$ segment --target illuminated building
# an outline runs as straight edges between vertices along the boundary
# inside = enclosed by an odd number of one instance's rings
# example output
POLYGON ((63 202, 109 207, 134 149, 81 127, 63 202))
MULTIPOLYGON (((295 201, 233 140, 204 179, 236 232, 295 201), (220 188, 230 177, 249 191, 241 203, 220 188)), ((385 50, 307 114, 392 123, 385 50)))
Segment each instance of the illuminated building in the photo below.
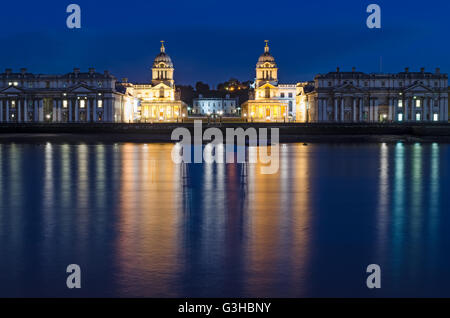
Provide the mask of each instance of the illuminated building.
POLYGON ((236 98, 232 98, 227 94, 225 98, 213 97, 204 97, 201 93, 197 98, 193 100, 194 110, 196 114, 211 115, 209 114, 230 115, 235 114, 237 109, 238 99, 236 98))
POLYGON ((410 72, 408 67, 402 72, 395 74, 369 74, 358 72, 353 68, 352 72, 340 72, 339 67, 336 71, 323 75, 316 75, 314 83, 314 90, 306 94, 306 104, 308 108, 307 117, 307 122, 448 122, 448 74, 441 74, 438 68, 435 73, 427 72, 422 68, 420 72, 410 72))
POLYGON ((22 68, 20 73, 15 73, 10 69, 6 69, 5 73, 0 74, 0 122, 15 122, 19 123, 40 122, 118 122, 122 121, 124 102, 123 95, 115 90, 116 78, 107 71, 103 73, 98 73, 91 67, 88 72, 80 72, 80 68, 76 68, 70 73, 62 75, 33 74, 22 68))
POLYGON ((145 122, 150 121, 181 121, 183 117, 187 116, 187 108, 185 103, 181 101, 176 91, 173 77, 174 73, 174 67, 171 59, 165 51, 164 41, 161 41, 160 53, 155 57, 152 68, 152 82, 143 84, 124 83, 131 95, 140 100, 140 120, 145 122))
POLYGON ((297 83, 296 88, 296 121, 299 122, 303 122, 301 123, 307 122, 308 115, 309 111, 309 106, 307 94, 312 91, 314 90, 314 82, 303 82, 301 83, 297 83))
POLYGON ((278 80, 278 69, 274 58, 269 51, 268 41, 266 40, 266 44, 264 49, 264 53, 259 57, 256 67, 256 74, 254 96, 242 105, 242 116, 246 118, 250 121, 288 121, 290 115, 295 118, 296 98, 296 85, 279 85, 278 80))

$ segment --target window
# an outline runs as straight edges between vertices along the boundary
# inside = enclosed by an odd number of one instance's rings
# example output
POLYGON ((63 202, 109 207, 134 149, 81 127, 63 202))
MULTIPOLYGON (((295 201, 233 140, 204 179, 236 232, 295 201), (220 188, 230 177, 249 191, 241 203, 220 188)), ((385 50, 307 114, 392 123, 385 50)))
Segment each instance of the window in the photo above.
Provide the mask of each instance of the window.
POLYGON ((104 102, 102 100, 98 100, 97 104, 98 108, 102 108, 103 104, 102 102, 104 102))
POLYGON ((421 100, 416 100, 416 107, 421 107, 421 100))
POLYGON ((421 114, 420 113, 416 113, 416 121, 420 121, 421 119, 421 114))
POLYGON ((292 93, 289 93, 288 96, 290 98, 294 97, 293 96, 292 93))
POLYGON ((403 82, 399 82, 399 86, 402 87, 403 87, 403 82))
POLYGON ((329 88, 331 85, 332 87, 332 82, 330 80, 328 83, 329 88))
POLYGON ((382 87, 385 87, 385 82, 383 80, 381 83, 382 87))
POLYGON ((63 108, 67 108, 68 102, 67 100, 63 100, 63 108))
POLYGON ((102 82, 99 81, 98 84, 99 87, 102 87, 102 82))
POLYGON ((282 98, 286 97, 285 96, 285 93, 281 93, 280 96, 282 98))
POLYGON ((439 117, 438 113, 434 113, 433 116, 433 121, 438 121, 439 119, 439 117))
POLYGON ((50 88, 50 81, 46 81, 46 88, 50 88))
POLYGON ((364 85, 366 87, 368 87, 368 82, 365 82, 364 85))
POLYGON ((398 100, 398 106, 399 108, 403 107, 403 100, 398 100))
POLYGON ((404 114, 400 113, 398 115, 398 121, 401 122, 403 121, 403 115, 404 114))
POLYGON ((85 100, 80 100, 80 108, 85 108, 85 100))
POLYGON ((436 80, 435 85, 436 88, 437 86, 438 88, 439 84, 436 80))

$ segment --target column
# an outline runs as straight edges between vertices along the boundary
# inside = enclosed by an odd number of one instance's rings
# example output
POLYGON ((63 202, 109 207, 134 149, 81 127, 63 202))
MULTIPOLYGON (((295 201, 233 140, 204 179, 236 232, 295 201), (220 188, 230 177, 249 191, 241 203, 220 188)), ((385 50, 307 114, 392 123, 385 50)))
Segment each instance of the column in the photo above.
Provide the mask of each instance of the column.
POLYGON ((378 100, 377 97, 374 101, 374 120, 375 122, 379 122, 379 115, 378 108, 379 108, 378 104, 378 100))
POLYGON ((61 122, 61 99, 59 98, 57 99, 56 100, 56 120, 57 122, 61 122))
POLYGON ((24 102, 24 110, 23 108, 24 116, 24 122, 28 122, 29 117, 28 116, 28 101, 29 103, 28 99, 25 99, 24 102))
POLYGON ((109 99, 107 98, 104 99, 103 112, 103 117, 105 122, 108 122, 109 120, 109 99))
POLYGON ((75 101, 75 122, 79 122, 79 102, 80 102, 77 98, 75 101))
POLYGON ((68 119, 69 122, 73 122, 72 114, 73 112, 73 99, 68 99, 68 105, 69 111, 68 109, 69 114, 68 119))
POLYGON ((344 99, 345 98, 341 97, 340 106, 341 104, 340 113, 340 121, 343 122, 344 122, 344 99))
POLYGON ((356 122, 357 118, 356 113, 356 104, 357 100, 354 96, 353 98, 353 105, 352 114, 353 122, 356 122))
POLYGON ((39 120, 40 122, 44 122, 44 114, 43 99, 40 99, 39 102, 38 113, 39 111, 39 120))
POLYGON ((360 104, 359 111, 359 122, 362 122, 364 118, 363 119, 364 103, 364 97, 360 97, 362 98, 359 98, 359 106, 360 104))
POLYGON ((410 99, 408 98, 409 99, 404 99, 404 106, 403 104, 404 110, 404 120, 405 122, 409 121, 408 114, 408 106, 409 108, 410 99))
POLYGON ((33 101, 34 112, 33 110, 33 120, 34 122, 38 122, 39 119, 38 114, 38 101, 39 100, 35 99, 33 101))
POLYGON ((393 115, 394 111, 393 106, 393 98, 389 97, 389 101, 388 116, 388 120, 392 122, 394 120, 393 115))
POLYGON ((338 107, 338 101, 337 97, 334 97, 334 120, 336 123, 338 119, 337 115, 338 107))
POLYGON ((2 99, 0 99, 0 122, 3 122, 3 114, 4 100, 2 99))
POLYGON ((323 111, 322 106, 322 99, 318 98, 317 106, 318 116, 318 121, 320 122, 322 118, 323 115, 322 114, 323 111))
POLYGON ((52 119, 52 122, 56 122, 57 120, 57 108, 56 99, 53 99, 52 103, 53 103, 52 119))
POLYGON ((17 99, 17 103, 16 106, 17 112, 16 114, 17 118, 17 122, 20 123, 21 121, 21 116, 22 112, 21 110, 23 102, 21 99, 17 99))
POLYGON ((98 117, 97 113, 98 99, 96 98, 94 99, 93 100, 94 103, 93 108, 93 122, 97 122, 98 117))
POLYGON ((85 110, 86 108, 86 122, 90 122, 90 116, 91 104, 91 100, 89 97, 86 101, 85 110))
MULTIPOLYGON (((422 112, 423 121, 429 121, 428 114, 429 116, 429 99, 430 98, 426 97, 424 99, 423 111, 422 112)), ((431 119, 431 116, 430 117, 431 119)))
POLYGON ((9 122, 10 120, 9 107, 9 103, 10 103, 9 99, 6 99, 6 122, 9 122))

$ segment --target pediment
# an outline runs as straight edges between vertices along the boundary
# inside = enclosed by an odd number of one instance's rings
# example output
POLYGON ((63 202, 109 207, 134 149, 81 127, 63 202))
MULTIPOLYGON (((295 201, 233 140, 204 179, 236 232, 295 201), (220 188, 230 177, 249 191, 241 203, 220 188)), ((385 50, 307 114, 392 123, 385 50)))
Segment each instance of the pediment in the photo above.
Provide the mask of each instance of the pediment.
POLYGON ((94 91, 86 85, 84 84, 79 84, 69 89, 70 92, 77 93, 90 93, 94 91))
POLYGON ((271 88, 275 88, 277 87, 269 82, 266 82, 266 83, 258 87, 259 89, 268 87, 271 88))
POLYGON ((170 89, 172 88, 168 85, 162 82, 160 83, 156 84, 158 85, 153 86, 153 88, 159 88, 163 87, 164 88, 170 89))
POLYGON ((406 92, 424 93, 434 92, 429 88, 424 86, 425 85, 419 84, 414 84, 403 90, 406 92))
POLYGON ((340 92, 362 92, 362 90, 356 87, 352 84, 345 84, 339 87, 335 88, 335 91, 340 92))
POLYGON ((24 92, 23 90, 14 86, 10 86, 0 91, 0 93, 6 93, 15 94, 19 94, 24 92))

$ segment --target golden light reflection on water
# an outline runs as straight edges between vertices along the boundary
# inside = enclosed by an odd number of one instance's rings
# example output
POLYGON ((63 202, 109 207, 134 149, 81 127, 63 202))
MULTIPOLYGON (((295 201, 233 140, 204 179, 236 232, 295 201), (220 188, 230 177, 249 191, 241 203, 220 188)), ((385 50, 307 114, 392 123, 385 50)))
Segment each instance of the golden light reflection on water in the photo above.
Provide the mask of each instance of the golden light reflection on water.
POLYGON ((282 295, 282 290, 302 294, 304 290, 301 283, 305 278, 305 269, 308 258, 309 222, 310 218, 309 191, 309 152, 311 148, 301 146, 291 149, 281 146, 279 168, 278 174, 260 174, 260 163, 250 166, 248 176, 248 210, 249 238, 247 243, 248 257, 247 270, 249 274, 246 279, 247 293, 251 295, 269 294, 274 285, 284 285, 278 296, 282 295), (287 267, 292 269, 288 272, 279 272, 287 267))
MULTIPOLYGON (((366 157, 377 155, 369 172, 364 171, 368 162, 361 162, 351 146, 307 145, 291 144, 280 148, 279 171, 274 175, 261 174, 261 164, 173 164, 171 157, 172 144, 129 144, 112 145, 62 144, 25 145, 19 144, 0 145, 0 184, 5 191, 0 192, 0 279, 19 295, 28 281, 21 274, 35 275, 35 282, 52 282, 55 275, 63 275, 67 263, 79 263, 87 268, 88 281, 95 285, 85 290, 93 295, 136 296, 312 296, 316 287, 326 296, 326 286, 313 271, 328 271, 324 263, 335 260, 335 253, 358 262, 365 261, 346 247, 348 242, 375 247, 364 256, 376 263, 381 262, 394 291, 409 292, 404 286, 419 279, 421 285, 443 285, 449 277, 446 271, 440 271, 449 261, 442 248, 449 241, 444 222, 448 205, 445 195, 448 184, 445 173, 447 146, 438 144, 357 146, 366 157), (355 195, 365 197, 357 203, 361 213, 345 216, 346 209, 351 210, 355 195), (334 237, 327 233, 337 225, 342 227, 334 237), (341 215, 353 219, 345 219, 350 225, 340 224, 341 215), (354 169, 354 176, 347 177, 343 171, 354 169), (354 187, 340 187, 344 180, 354 187), (334 211, 335 205, 340 203, 340 210, 334 211), (32 268, 37 261, 40 267, 32 268)), ((54 296, 62 287, 57 283, 49 288, 54 296)))
POLYGON ((181 183, 179 166, 172 163, 171 156, 171 145, 160 145, 124 144, 121 148, 121 182, 119 208, 119 221, 120 235, 118 241, 119 284, 134 295, 139 296, 139 290, 146 290, 142 285, 154 280, 158 282, 156 286, 148 286, 149 289, 153 288, 154 294, 167 296, 172 294, 171 281, 173 273, 178 271, 179 263, 179 254, 178 230, 180 199, 180 189, 181 183))

